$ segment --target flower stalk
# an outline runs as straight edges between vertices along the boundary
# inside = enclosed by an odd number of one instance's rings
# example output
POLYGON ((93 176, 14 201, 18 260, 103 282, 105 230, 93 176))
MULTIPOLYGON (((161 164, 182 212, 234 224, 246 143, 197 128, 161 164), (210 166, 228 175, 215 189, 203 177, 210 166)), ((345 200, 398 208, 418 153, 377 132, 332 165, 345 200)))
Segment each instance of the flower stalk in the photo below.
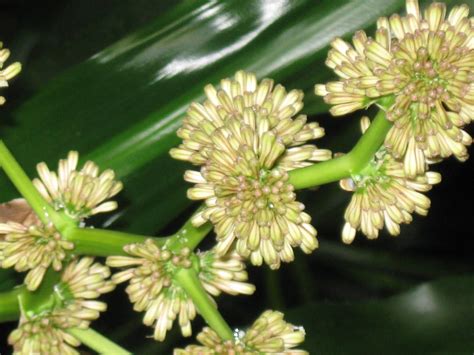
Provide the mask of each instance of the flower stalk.
POLYGON ((3 169, 9 178, 21 194, 28 202, 31 207, 35 212, 40 220, 45 224, 52 222, 59 231, 71 224, 72 221, 56 212, 43 198, 24 171, 18 163, 4 143, 0 139, 0 165, 3 169))
POLYGON ((205 209, 205 205, 203 203, 192 216, 185 223, 169 240, 165 245, 172 251, 176 252, 184 248, 188 248, 193 251, 199 244, 208 234, 212 230, 213 226, 210 222, 205 223, 197 227, 193 225, 192 221, 195 216, 205 209))
POLYGON ((196 273, 192 268, 186 269, 183 268, 174 275, 175 280, 185 291, 193 301, 199 313, 205 320, 208 325, 224 340, 229 340, 233 339, 233 331, 221 315, 203 287, 196 273))
POLYGON ((289 172, 289 183, 293 185, 295 189, 302 189, 321 185, 337 181, 351 176, 351 174, 357 173, 367 165, 383 143, 388 132, 391 128, 393 124, 386 118, 386 113, 385 109, 393 104, 393 97, 387 97, 379 101, 380 109, 371 125, 364 135, 359 140, 353 148, 348 154, 326 161, 303 168, 293 170, 289 172))
POLYGON ((23 291, 24 287, 19 287, 9 291, 0 293, 0 322, 4 322, 16 320, 20 317, 20 311, 18 299, 19 295, 23 291))
POLYGON ((60 282, 61 274, 55 271, 50 267, 46 272, 42 282, 36 291, 29 291, 25 288, 19 295, 19 303, 21 310, 27 313, 38 314, 53 307, 54 305, 55 286, 60 282))
MULTIPOLYGON (((78 254, 94 256, 128 255, 123 249, 125 245, 133 243, 142 243, 147 239, 152 237, 127 233, 109 230, 90 228, 82 228, 74 227, 64 231, 63 235, 65 239, 74 243, 75 247, 74 251, 78 254)), ((165 244, 169 237, 165 237, 161 238, 153 238, 156 243, 161 246, 165 244)))
POLYGON ((110 340, 91 328, 86 329, 74 328, 67 331, 72 335, 81 341, 85 345, 101 354, 109 354, 120 355, 131 354, 131 353, 110 340))

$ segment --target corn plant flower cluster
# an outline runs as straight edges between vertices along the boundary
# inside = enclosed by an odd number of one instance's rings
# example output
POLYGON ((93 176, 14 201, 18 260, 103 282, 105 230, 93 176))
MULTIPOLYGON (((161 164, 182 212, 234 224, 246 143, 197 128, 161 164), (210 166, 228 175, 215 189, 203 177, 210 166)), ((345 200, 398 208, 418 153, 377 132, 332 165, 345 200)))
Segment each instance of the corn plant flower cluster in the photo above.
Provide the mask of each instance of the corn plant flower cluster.
POLYGON ((223 258, 217 258, 213 250, 206 252, 198 253, 193 255, 188 248, 181 249, 178 253, 174 253, 165 247, 159 248, 152 239, 147 239, 144 243, 125 246, 125 251, 132 256, 112 256, 107 259, 107 265, 114 267, 129 267, 125 270, 117 273, 112 277, 115 283, 129 281, 126 291, 137 312, 146 311, 143 321, 145 325, 154 326, 154 339, 164 341, 167 332, 172 328, 173 322, 178 316, 181 330, 183 336, 191 336, 191 321, 196 317, 196 308, 193 302, 180 285, 173 281, 173 274, 180 268, 188 268, 195 267, 203 286, 210 295, 218 296, 222 291, 233 295, 244 294, 250 295, 255 291, 255 287, 247 282, 245 266, 238 255, 233 254, 223 258))
POLYGON ((303 93, 295 89, 289 93, 280 85, 274 87, 273 80, 265 79, 259 84, 254 74, 238 71, 233 79, 223 79, 219 91, 210 85, 205 88, 207 99, 203 104, 193 104, 183 122, 183 126, 177 133, 184 140, 181 146, 171 151, 173 157, 201 166, 200 171, 186 171, 185 180, 197 184, 187 192, 192 200, 205 200, 207 208, 194 217, 194 223, 198 225, 209 220, 214 224, 217 237, 216 253, 223 255, 233 249, 244 258, 249 258, 253 265, 261 265, 263 261, 273 269, 279 268, 281 261, 290 262, 294 259, 292 247, 298 246, 308 254, 317 247, 316 230, 310 225, 311 217, 303 212, 304 206, 296 200, 293 186, 289 184, 287 171, 312 164, 311 162, 330 159, 331 152, 306 143, 306 141, 324 136, 324 130, 316 123, 308 123, 305 115, 294 116, 303 108, 303 93))
MULTIPOLYGON (((443 3, 432 3, 422 13, 417 0, 406 0, 406 16, 395 15, 379 18, 373 39, 361 30, 356 33, 351 44, 339 38, 333 40, 326 63, 340 79, 315 86, 315 92, 331 105, 330 112, 337 117, 376 105, 380 110, 373 121, 364 116, 361 120, 362 137, 351 153, 333 155, 330 150, 318 148, 312 141, 325 136, 324 128, 303 115, 303 92, 296 90, 289 91, 269 78, 258 81, 255 74, 240 70, 232 78, 222 79, 219 86, 207 85, 204 102, 191 104, 177 133, 183 143, 169 151, 172 157, 192 164, 196 169, 184 172, 184 180, 194 185, 188 189, 187 198, 204 203, 177 233, 167 237, 143 236, 86 227, 86 219, 92 215, 115 210, 118 203, 110 200, 124 188, 111 169, 100 172, 99 166, 89 160, 79 169, 79 154, 72 150, 54 172, 44 162, 37 165, 38 177, 32 181, 19 176, 20 167, 6 147, 0 141, 0 164, 26 200, 27 218, 11 218, 0 222, 0 267, 27 273, 23 285, 18 288, 19 325, 7 338, 16 354, 77 354, 77 347, 83 342, 102 352, 123 353, 123 349, 91 331, 90 325, 108 306, 97 299, 123 282, 134 311, 143 312, 143 323, 151 327, 154 340, 163 341, 176 323, 184 337, 192 336, 192 322, 199 313, 208 324, 197 336, 198 344, 174 350, 175 355, 200 354, 306 354, 299 348, 305 337, 305 328, 285 322, 283 313, 267 309, 248 329, 232 329, 219 312, 216 297, 223 293, 231 295, 252 295, 255 291, 246 269, 248 263, 275 269, 294 260, 294 247, 308 254, 318 248, 317 232, 303 204, 297 201, 296 190, 339 180, 340 188, 353 193, 344 215, 341 241, 350 245, 359 231, 371 240, 377 238, 383 228, 393 237, 401 233, 400 225, 413 222, 413 214, 427 215, 431 200, 425 195, 442 177, 429 166, 452 155, 462 162, 467 159, 471 137, 463 129, 474 117, 474 22, 466 5, 456 6, 448 13, 443 3), (210 231, 215 232, 215 243, 209 250, 197 251, 197 247, 210 231), (106 257, 106 266, 94 261, 93 255, 106 257), (112 276, 109 267, 119 269, 112 276)), ((4 87, 22 69, 18 62, 2 68, 10 53, 0 45, 0 86, 4 87)))
POLYGON ((202 345, 190 345, 183 349, 176 349, 173 355, 214 354, 218 355, 233 354, 246 354, 244 355, 267 353, 274 353, 287 355, 296 354, 308 354, 304 350, 293 349, 297 346, 304 340, 305 334, 304 328, 295 326, 284 321, 282 312, 267 310, 245 331, 236 329, 234 333, 234 339, 230 340, 224 341, 211 329, 207 327, 197 335, 197 339, 202 345))
POLYGON ((40 178, 33 179, 33 183, 45 199, 54 206, 55 210, 62 210, 69 216, 74 219, 79 220, 89 217, 98 213, 109 212, 117 208, 117 203, 114 201, 105 201, 119 193, 123 186, 121 182, 115 180, 115 173, 110 169, 103 172, 99 175, 99 168, 95 163, 88 161, 85 163, 81 170, 77 170, 79 155, 76 151, 70 151, 67 158, 59 161, 57 173, 50 171, 44 162, 38 164, 37 169, 40 178))
POLYGON ((51 223, 46 226, 38 225, 25 225, 14 222, 9 222, 0 224, 0 234, 4 234, 4 240, 0 241, 0 264, 2 268, 7 268, 14 267, 17 272, 29 271, 24 281, 27 287, 31 291, 37 290, 48 268, 51 267, 56 271, 60 271, 63 266, 63 262, 67 255, 67 251, 72 251, 74 247, 73 243, 62 238, 60 234, 51 223))
POLYGON ((80 345, 80 341, 72 335, 68 333, 68 329, 75 328, 87 329, 91 321, 99 318, 100 312, 107 310, 107 305, 103 302, 95 300, 102 294, 112 291, 115 287, 114 283, 109 280, 110 272, 109 268, 99 263, 94 263, 93 258, 84 257, 71 261, 62 273, 60 281, 55 287, 54 304, 51 309, 32 315, 22 312, 18 328, 9 335, 8 340, 13 347, 16 354, 80 354, 74 348, 80 345))
MULTIPOLYGON (((21 64, 18 62, 11 64, 4 68, 5 63, 10 56, 10 52, 8 48, 3 48, 3 44, 4 43, 0 42, 0 88, 8 87, 8 81, 15 77, 21 70, 21 64)), ((6 100, 3 96, 0 96, 0 105, 4 104, 6 100)))
POLYGON ((403 160, 406 174, 412 178, 424 172, 428 163, 453 155, 463 162, 468 156, 466 146, 471 144, 472 138, 461 128, 467 123, 471 122, 474 112, 473 62, 474 32, 468 6, 455 6, 446 17, 446 5, 442 3, 431 3, 422 16, 417 0, 407 0, 407 14, 404 18, 396 14, 388 18, 382 17, 377 22, 377 28, 374 39, 361 30, 353 36, 353 46, 339 38, 332 42, 333 49, 329 52, 327 64, 340 77, 340 81, 316 86, 316 94, 323 96, 326 102, 332 105, 331 112, 338 116, 376 104, 378 98, 388 95, 395 95, 395 104, 388 109, 386 117, 394 123, 385 140, 385 146, 396 159, 403 160))
MULTIPOLYGON (((346 221, 342 231, 342 239, 344 243, 350 244, 354 239, 358 229, 371 240, 377 238, 380 230, 385 226, 389 234, 396 236, 400 234, 400 224, 412 222, 412 212, 426 216, 430 205, 430 199, 421 193, 430 190, 433 185, 441 182, 441 174, 434 172, 426 172, 413 178, 407 176, 402 162, 398 161, 389 153, 385 147, 381 147, 367 166, 362 172, 340 181, 341 188, 354 193, 344 215, 346 221)), ((368 117, 363 117, 361 121, 362 134, 371 126, 368 117)))

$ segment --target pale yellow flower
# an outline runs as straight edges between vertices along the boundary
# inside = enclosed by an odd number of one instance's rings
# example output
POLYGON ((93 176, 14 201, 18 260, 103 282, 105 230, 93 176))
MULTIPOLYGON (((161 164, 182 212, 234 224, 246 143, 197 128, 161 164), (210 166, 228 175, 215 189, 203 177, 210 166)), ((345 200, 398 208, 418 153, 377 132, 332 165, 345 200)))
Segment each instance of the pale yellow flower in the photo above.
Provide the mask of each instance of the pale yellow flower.
POLYGON ((33 180, 34 185, 46 200, 53 205, 56 210, 64 211, 70 217, 77 220, 81 220, 97 213, 108 212, 117 208, 117 203, 114 201, 103 202, 116 195, 123 187, 121 182, 115 180, 115 175, 113 171, 109 169, 99 174, 99 168, 95 163, 88 161, 85 163, 81 170, 77 170, 79 154, 72 150, 68 155, 67 159, 60 159, 58 167, 58 173, 50 171, 44 162, 38 164, 37 169, 39 177, 33 180))
POLYGON ((18 328, 11 332, 7 341, 13 346, 14 354, 23 355, 36 354, 40 355, 61 354, 80 354, 75 348, 81 344, 79 340, 68 333, 68 329, 75 328, 87 329, 91 321, 99 318, 99 313, 106 310, 106 303, 94 300, 102 294, 113 290, 115 285, 107 279, 110 275, 110 269, 98 263, 94 263, 92 258, 86 257, 81 259, 71 261, 62 274, 61 280, 54 288, 55 302, 51 309, 45 310, 38 314, 22 313, 20 317, 18 328))
POLYGON ((46 226, 40 225, 26 225, 14 222, 9 222, 5 223, 0 223, 0 235, 5 234, 3 240, 0 240, 0 264, 2 268, 7 268, 14 267, 16 271, 20 272, 29 271, 25 279, 25 284, 30 291, 37 289, 41 282, 45 273, 51 265, 55 271, 61 270, 68 251, 72 250, 75 246, 72 242, 64 240, 52 224, 46 226))
MULTIPOLYGON (((344 190, 354 192, 345 213, 344 217, 346 221, 342 231, 342 240, 349 245, 354 239, 358 229, 371 240, 378 237, 379 232, 384 226, 391 235, 395 236, 400 233, 400 223, 410 223, 414 212, 423 216, 427 215, 431 200, 422 193, 429 191, 433 185, 441 182, 441 174, 434 172, 426 172, 414 178, 407 176, 402 163, 396 160, 382 147, 376 154, 368 166, 358 173, 347 179, 341 180, 340 185, 344 190)), ((370 122, 366 116, 362 120, 363 132, 369 126, 370 122)))
POLYGON ((115 289, 115 283, 109 280, 111 273, 109 267, 103 265, 98 262, 94 263, 94 259, 90 257, 84 257, 73 261, 66 267, 61 276, 61 283, 56 287, 57 292, 65 292, 65 299, 73 297, 73 302, 77 307, 81 308, 83 312, 88 312, 90 320, 99 318, 99 312, 107 311, 107 304, 101 301, 94 300, 102 294, 110 292, 115 289))
POLYGON ((395 102, 388 110, 386 117, 395 124, 385 139, 385 146, 396 159, 403 160, 406 174, 412 178, 424 172, 428 163, 453 155, 462 162, 468 158, 467 148, 473 139, 460 128, 474 118, 474 41, 473 18, 469 18, 469 9, 467 5, 455 6, 446 17, 446 4, 434 2, 426 9, 423 16, 420 12, 417 0, 406 0, 407 14, 404 18, 396 14, 388 18, 380 18, 377 23, 377 30, 374 38, 370 38, 361 30, 354 35, 352 45, 338 38, 332 42, 333 49, 329 52, 327 64, 342 80, 324 85, 316 85, 316 94, 324 97, 326 102, 332 105, 331 111, 333 115, 342 115, 368 106, 387 95, 395 95, 395 102))
MULTIPOLYGON (((0 87, 8 87, 8 81, 17 75, 21 70, 21 64, 18 62, 9 65, 5 68, 3 68, 4 64, 8 59, 10 55, 10 51, 6 48, 3 48, 3 44, 4 43, 0 42, 0 87)), ((0 96, 0 105, 3 105, 5 102, 5 98, 2 96, 0 96)))
POLYGON ((304 252, 309 253, 317 247, 316 231, 310 224, 311 217, 303 212, 304 206, 296 200, 293 186, 288 183, 288 170, 310 165, 317 161, 328 160, 331 156, 330 151, 319 149, 315 145, 304 144, 309 140, 324 136, 324 130, 316 123, 306 123, 306 116, 301 115, 294 117, 303 106, 303 93, 295 89, 289 93, 280 85, 273 87, 273 81, 267 78, 257 83, 256 76, 239 70, 233 79, 222 80, 220 90, 208 85, 205 90, 208 99, 202 104, 192 104, 178 134, 183 140, 181 147, 170 150, 172 157, 203 166, 200 171, 187 171, 184 179, 197 185, 189 190, 188 197, 194 200, 205 200, 207 207, 193 218, 193 224, 199 225, 209 220, 214 224, 218 243, 215 250, 220 255, 224 255, 230 250, 236 250, 243 258, 249 258, 254 265, 261 265, 263 261, 276 270, 282 261, 291 262, 294 256, 292 247, 300 246, 304 252))
MULTIPOLYGON (((55 354, 78 355, 79 353, 75 348, 81 344, 79 340, 68 333, 62 325, 63 321, 61 318, 58 322, 58 318, 55 314, 43 314, 39 316, 28 318, 24 315, 21 316, 19 326, 8 336, 8 342, 13 346, 14 350, 13 354, 18 355, 27 355, 36 354, 40 355, 55 354)), ((74 326, 80 326, 80 324, 74 324, 74 326)))
POLYGON ((305 337, 305 330, 301 327, 297 327, 284 321, 284 315, 280 312, 267 310, 252 325, 247 331, 239 330, 234 331, 234 340, 223 341, 211 328, 205 327, 202 332, 198 334, 197 339, 202 345, 190 345, 183 349, 175 349, 174 355, 216 355, 239 354, 245 355, 262 354, 280 354, 284 355, 309 354, 303 350, 293 349, 304 341, 305 337))
POLYGON ((149 326, 154 326, 154 339, 161 341, 165 339, 167 331, 171 329, 174 321, 177 317, 183 336, 188 336, 192 335, 191 322, 196 317, 196 309, 193 302, 180 285, 173 281, 173 275, 180 268, 193 268, 193 260, 197 260, 198 274, 204 288, 210 295, 218 296, 222 291, 233 295, 242 294, 252 294, 256 287, 246 282, 247 276, 245 265, 237 255, 232 255, 222 258, 216 257, 213 251, 205 252, 193 255, 187 247, 176 254, 166 249, 158 247, 152 239, 148 239, 143 243, 129 244, 123 249, 132 256, 116 256, 108 257, 107 264, 113 267, 129 267, 124 270, 113 275, 112 279, 117 283, 129 281, 126 291, 131 301, 134 305, 134 310, 140 312, 145 311, 143 323, 149 326))

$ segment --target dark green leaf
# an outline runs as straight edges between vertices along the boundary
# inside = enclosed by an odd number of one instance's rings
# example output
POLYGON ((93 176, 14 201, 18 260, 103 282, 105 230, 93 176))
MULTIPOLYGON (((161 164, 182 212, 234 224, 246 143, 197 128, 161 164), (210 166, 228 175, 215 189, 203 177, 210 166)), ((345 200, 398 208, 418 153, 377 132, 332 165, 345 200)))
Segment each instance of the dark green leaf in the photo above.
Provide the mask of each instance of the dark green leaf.
POLYGON ((312 354, 327 355, 349 354, 353 355, 380 354, 390 355, 409 354, 472 354, 474 347, 474 276, 459 276, 424 284, 398 296, 382 300, 348 304, 322 303, 315 303, 287 312, 287 318, 295 324, 304 325, 307 333, 305 347, 312 354))

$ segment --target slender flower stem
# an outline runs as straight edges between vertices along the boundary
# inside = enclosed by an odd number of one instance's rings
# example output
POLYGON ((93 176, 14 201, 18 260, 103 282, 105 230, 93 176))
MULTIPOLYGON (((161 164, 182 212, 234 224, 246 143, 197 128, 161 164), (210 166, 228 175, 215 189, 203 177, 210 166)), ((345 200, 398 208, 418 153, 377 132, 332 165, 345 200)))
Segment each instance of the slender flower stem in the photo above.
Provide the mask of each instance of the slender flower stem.
POLYGON ((25 312, 29 313, 38 314, 45 310, 50 309, 54 306, 55 301, 54 296, 55 287, 60 281, 61 273, 57 272, 50 267, 45 274, 41 283, 37 290, 33 291, 28 291, 25 287, 23 292, 20 293, 20 299, 21 307, 25 312))
MULTIPOLYGON (((206 237, 208 233, 212 230, 213 226, 209 221, 199 227, 195 227, 192 223, 192 216, 180 229, 179 231, 174 234, 167 244, 167 247, 171 250, 176 252, 186 247, 194 250, 202 240, 206 237)), ((194 214, 193 216, 200 212, 205 208, 205 204, 202 204, 194 214)))
POLYGON ((49 218, 50 206, 46 203, 32 183, 6 146, 3 141, 0 140, 0 164, 7 175, 21 194, 28 202, 43 223, 49 223, 49 218))
POLYGON ((199 313, 205 320, 208 325, 224 340, 229 340, 233 339, 233 332, 217 309, 216 305, 212 301, 207 293, 204 289, 194 269, 190 268, 188 269, 182 268, 175 274, 174 279, 185 291, 193 301, 199 313))
MULTIPOLYGON (((350 177, 353 174, 358 172, 366 166, 383 143, 388 132, 392 126, 392 123, 386 119, 385 109, 381 108, 369 128, 349 153, 343 156, 319 163, 303 168, 293 170, 289 172, 290 177, 289 182, 297 189, 302 189, 338 181, 344 178, 350 177)), ((393 97, 386 97, 379 103, 383 107, 389 107, 393 102, 393 97)))
POLYGON ((0 293, 0 322, 12 321, 18 319, 20 314, 19 302, 18 298, 23 289, 24 288, 20 287, 7 292, 0 293))
POLYGON ((91 328, 85 329, 74 328, 67 331, 78 339, 85 345, 94 350, 100 354, 107 354, 120 355, 131 354, 131 352, 126 350, 91 328))
POLYGON ((152 238, 160 246, 165 244, 165 243, 170 237, 157 238, 149 236, 138 235, 108 230, 89 228, 81 228, 75 227, 64 230, 63 234, 64 238, 74 243, 75 247, 74 252, 80 254, 95 256, 128 255, 123 249, 125 245, 133 243, 142 243, 147 239, 152 238))
POLYGON ((53 222, 56 228, 60 230, 73 223, 69 218, 56 212, 43 198, 24 171, 13 156, 6 146, 3 141, 0 140, 0 164, 9 178, 21 194, 28 202, 31 207, 35 212, 40 220, 45 224, 53 222))

